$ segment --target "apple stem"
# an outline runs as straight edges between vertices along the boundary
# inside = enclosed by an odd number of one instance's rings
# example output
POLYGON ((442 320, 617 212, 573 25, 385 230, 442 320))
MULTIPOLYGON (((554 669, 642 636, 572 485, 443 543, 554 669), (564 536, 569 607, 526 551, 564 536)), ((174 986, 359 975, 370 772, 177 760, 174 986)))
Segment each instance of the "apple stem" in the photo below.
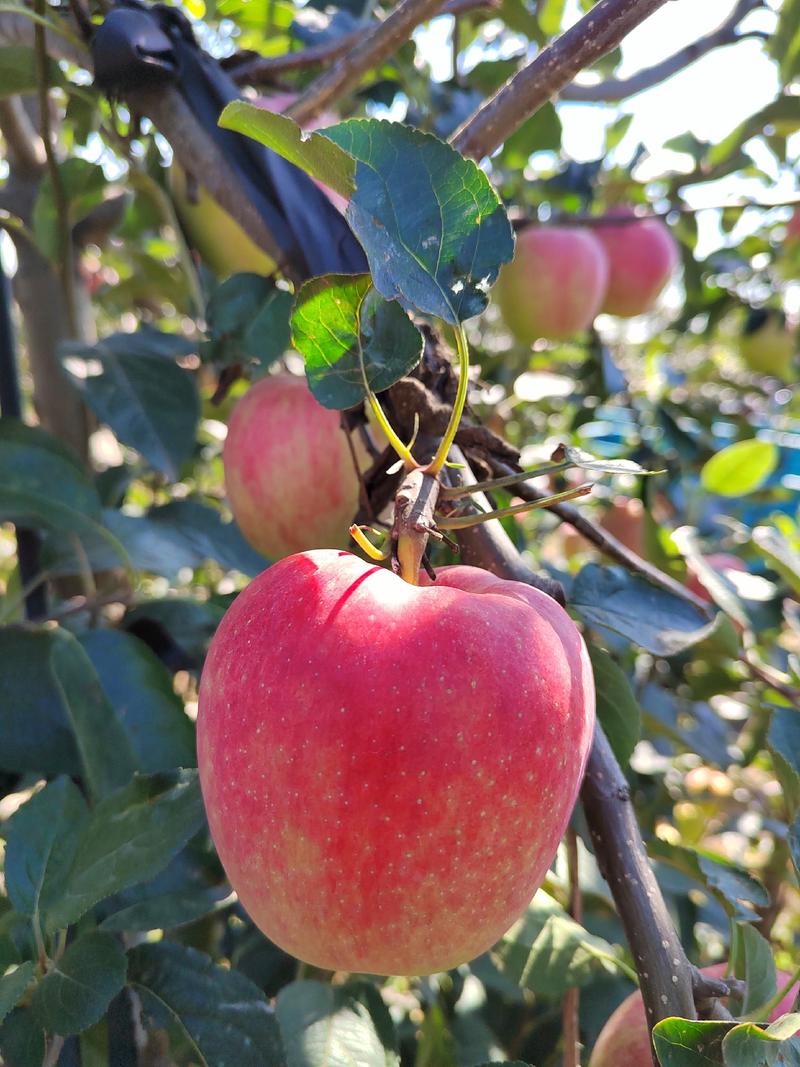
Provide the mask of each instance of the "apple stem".
POLYGON ((561 463, 551 463, 505 476, 471 484, 443 487, 441 494, 442 499, 453 500, 461 498, 465 496, 513 485, 537 477, 558 473, 575 467, 574 463, 566 461, 561 463))
POLYGON ((438 477, 431 475, 428 470, 419 467, 406 473, 395 499, 395 512, 392 537, 396 544, 396 566, 401 578, 413 585, 419 585, 419 573, 430 536, 440 537, 433 518, 439 493, 440 485, 438 477))
POLYGON ((433 459, 426 469, 430 475, 438 476, 447 460, 449 450, 454 441, 465 406, 468 392, 469 348, 465 331, 462 324, 458 324, 455 328, 455 338, 459 361, 459 378, 458 387, 449 422, 433 459))
POLYGON ((380 536, 381 532, 371 527, 356 524, 352 524, 349 529, 350 535, 366 555, 372 559, 378 561, 386 560, 390 554, 390 546, 387 541, 381 549, 373 544, 366 535, 365 531, 380 536))
POLYGON ((403 462, 407 469, 413 469, 418 466, 408 446, 403 443, 389 421, 375 393, 365 383, 367 394, 367 398, 377 421, 384 433, 389 443, 403 462))
POLYGON ((464 529, 482 524, 493 519, 498 519, 525 512, 542 507, 548 507, 556 503, 588 495, 593 489, 592 483, 585 483, 579 487, 532 502, 526 502, 491 511, 475 514, 437 519, 437 526, 443 530, 453 530, 464 529))

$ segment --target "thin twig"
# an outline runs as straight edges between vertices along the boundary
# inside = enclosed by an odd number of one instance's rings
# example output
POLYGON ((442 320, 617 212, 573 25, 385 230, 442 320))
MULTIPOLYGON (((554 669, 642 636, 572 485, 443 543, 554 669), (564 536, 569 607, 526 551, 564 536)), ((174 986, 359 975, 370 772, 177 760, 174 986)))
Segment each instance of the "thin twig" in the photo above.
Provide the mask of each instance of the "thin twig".
POLYGON ((755 660, 752 655, 746 652, 742 652, 739 658, 751 675, 785 697, 793 706, 800 708, 800 689, 790 685, 772 668, 755 660))
POLYGON ((561 100, 583 102, 618 102, 661 83, 673 75, 686 68, 711 51, 747 39, 768 39, 768 35, 759 31, 737 32, 737 28, 746 15, 755 9, 764 6, 763 0, 740 0, 730 15, 714 30, 690 43, 651 67, 641 70, 627 78, 611 78, 592 84, 571 83, 558 94, 561 100))
POLYGON ((287 110, 287 114, 302 126, 307 124, 327 107, 359 84, 363 75, 393 55, 410 37, 415 28, 441 12, 444 0, 402 0, 387 19, 361 40, 328 71, 324 73, 310 85, 297 101, 287 110))
MULTIPOLYGON (((72 247, 68 200, 63 186, 54 144, 50 110, 49 87, 49 63, 44 25, 36 21, 34 29, 38 97, 41 132, 51 184, 57 223, 59 258, 59 263, 68 330, 71 337, 78 337, 78 324, 75 285, 75 267, 72 247)), ((46 11, 46 0, 35 0, 37 13, 43 18, 46 11)))
MULTIPOLYGON (((237 83, 255 85, 272 83, 278 75, 292 71, 328 64, 347 54, 357 43, 365 38, 365 27, 360 27, 333 40, 314 45, 278 56, 248 57, 239 61, 229 60, 225 67, 237 83)), ((500 7, 500 0, 449 0, 441 6, 439 14, 459 17, 481 9, 493 10, 500 7)))
MULTIPOLYGON (((633 572, 643 576, 653 583, 680 597, 703 611, 709 617, 708 604, 674 579, 629 549, 616 538, 586 517, 572 504, 563 503, 550 505, 546 508, 574 527, 576 531, 610 558, 633 572)), ((515 493, 524 500, 540 500, 549 494, 526 483, 517 484, 515 493)), ((513 468, 504 462, 489 456, 489 463, 494 473, 501 476, 513 473, 513 468)))
POLYGON ((514 75, 466 121, 450 140, 453 146, 465 156, 479 160, 490 155, 531 116, 569 84, 579 72, 615 48, 629 32, 664 4, 667 0, 601 0, 572 27, 540 51, 534 59, 514 75))

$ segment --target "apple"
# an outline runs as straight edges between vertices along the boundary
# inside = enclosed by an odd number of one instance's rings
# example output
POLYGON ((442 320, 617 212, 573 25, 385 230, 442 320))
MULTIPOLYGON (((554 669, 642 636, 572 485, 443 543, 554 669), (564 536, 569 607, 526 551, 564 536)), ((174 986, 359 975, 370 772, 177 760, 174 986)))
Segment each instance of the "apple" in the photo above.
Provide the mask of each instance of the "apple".
POLYGON ((796 207, 792 215, 786 225, 785 244, 788 246, 794 245, 800 241, 800 207, 796 207))
MULTIPOLYGON (((634 992, 619 1005, 605 1024, 596 1042, 589 1061, 589 1067, 652 1067, 649 1036, 644 1004, 640 992, 634 992)), ((770 1022, 791 1011, 797 989, 796 985, 770 1015, 770 1022)), ((726 970, 726 964, 720 963, 702 969, 702 973, 714 977, 722 977, 726 970)), ((783 972, 778 973, 778 986, 782 987, 791 976, 783 972)))
MULTIPOLYGON (((252 546, 272 560, 314 547, 336 548, 348 545, 349 529, 358 508, 359 481, 338 412, 322 407, 312 396, 303 377, 283 373, 262 378, 250 387, 233 409, 223 450, 223 463, 228 501, 242 533, 252 546)), ((366 456, 358 445, 357 457, 366 467, 366 456)))
MULTIPOLYGON (((610 223, 593 227, 593 232, 606 253, 609 265, 608 284, 602 308, 605 313, 623 317, 633 317, 651 310, 656 300, 678 265, 680 260, 678 245, 665 223, 659 219, 649 218, 633 222, 610 223)), ((623 207, 614 210, 610 215, 623 219, 633 218, 635 214, 631 208, 623 207)))
POLYGON ((556 226, 551 227, 529 226, 517 235, 514 259, 501 270, 495 290, 497 301, 506 324, 518 341, 528 345, 540 338, 565 339, 588 328, 600 309, 607 283, 608 265, 602 247, 592 233, 585 229, 556 226))
MULTIPOLYGON (((704 559, 714 570, 723 574, 727 571, 733 571, 743 573, 747 571, 746 565, 737 557, 728 553, 712 553, 704 559)), ((689 575, 686 584, 687 589, 706 602, 711 603, 712 597, 699 576, 693 570, 690 561, 688 565, 689 575)))
POLYGON ((769 309, 754 309, 750 314, 739 342, 739 350, 743 360, 752 371, 789 381, 793 380, 793 362, 798 343, 796 334, 786 326, 785 317, 779 312, 769 309))
POLYGON ((233 889, 257 926, 287 952, 317 967, 350 972, 409 975, 444 971, 486 951, 524 911, 552 861, 577 796, 593 734, 595 710, 592 671, 579 630, 558 604, 536 589, 465 565, 440 569, 435 584, 412 586, 387 569, 345 552, 320 550, 290 556, 261 574, 237 598, 216 630, 201 677, 197 736, 200 777, 211 833, 233 889))

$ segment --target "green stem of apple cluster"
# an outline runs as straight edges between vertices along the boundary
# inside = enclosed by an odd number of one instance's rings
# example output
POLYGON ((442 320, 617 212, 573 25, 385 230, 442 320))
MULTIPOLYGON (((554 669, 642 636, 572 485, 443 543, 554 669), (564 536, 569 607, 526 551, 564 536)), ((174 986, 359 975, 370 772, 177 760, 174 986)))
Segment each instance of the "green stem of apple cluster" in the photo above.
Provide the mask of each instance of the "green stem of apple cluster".
POLYGON ((457 391, 448 426, 433 459, 428 468, 428 473, 434 476, 438 475, 446 462, 449 450, 454 441, 467 399, 469 363, 469 349, 465 331, 462 323, 455 326, 455 338, 459 361, 459 378, 457 391))

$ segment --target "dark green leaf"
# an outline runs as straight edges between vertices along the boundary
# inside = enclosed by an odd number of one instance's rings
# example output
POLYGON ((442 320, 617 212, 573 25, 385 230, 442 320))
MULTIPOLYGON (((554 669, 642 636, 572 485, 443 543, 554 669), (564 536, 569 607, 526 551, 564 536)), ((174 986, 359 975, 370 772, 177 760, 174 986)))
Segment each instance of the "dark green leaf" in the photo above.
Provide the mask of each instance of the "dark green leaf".
POLYGON ((170 893, 146 899, 115 912, 102 921, 100 928, 109 932, 125 932, 148 931, 158 929, 169 930, 192 923, 219 910, 224 901, 226 907, 233 898, 227 897, 218 890, 204 889, 195 889, 182 892, 170 893))
POLYGON ((125 952, 117 939, 106 933, 95 931, 83 935, 69 946, 63 956, 37 987, 32 1000, 32 1009, 37 1022, 49 1032, 67 1035, 80 1032, 95 1023, 105 1012, 110 1002, 125 985, 127 962, 125 952))
POLYGON ((63 347, 64 363, 88 404, 100 420, 110 426, 120 441, 138 450, 154 468, 173 480, 177 478, 180 466, 192 454, 199 415, 199 397, 192 375, 162 355, 159 349, 152 350, 149 344, 136 335, 116 334, 93 346, 69 344, 63 347))
POLYGON ((792 1039, 792 1033, 796 1031, 800 1022, 800 1016, 795 1016, 796 1023, 791 1021, 792 1016, 787 1016, 786 1021, 779 1026, 776 1033, 770 1033, 771 1028, 764 1030, 753 1023, 745 1023, 737 1026, 726 1035, 722 1043, 722 1050, 725 1067, 771 1067, 776 1064, 780 1064, 784 1067, 798 1067, 800 1063, 800 1040, 792 1039), (789 1039, 783 1039, 780 1033, 785 1033, 789 1039))
POLYGON ((215 965, 210 958, 202 953, 175 943, 142 944, 129 953, 128 981, 140 994, 145 1011, 161 1026, 179 1025, 205 1067, 286 1067, 276 1017, 262 992, 240 973, 215 965))
POLYGON ((653 1031, 653 1041, 662 1067, 719 1067, 723 1064, 722 1043, 727 1033, 736 1025, 732 1022, 692 1021, 676 1018, 669 1018, 657 1024, 653 1031))
POLYGON ((226 106, 219 119, 220 127, 238 131, 262 143, 302 169, 311 176, 321 181, 344 197, 349 198, 354 192, 356 167, 352 158, 320 133, 305 133, 288 117, 273 113, 243 101, 234 101, 226 106))
POLYGON ((724 497, 737 497, 753 492, 759 488, 774 471, 779 461, 779 451, 776 445, 770 442, 752 439, 735 443, 716 453, 702 468, 701 475, 702 484, 706 490, 724 497))
POLYGON ((265 369, 285 352, 290 342, 289 320, 293 299, 288 291, 277 288, 271 279, 252 273, 238 273, 231 276, 214 291, 208 305, 206 316, 210 343, 203 349, 203 358, 221 364, 258 360, 261 369, 265 369))
MULTIPOLYGON (((36 57, 33 49, 25 46, 0 47, 0 98, 36 91, 38 85, 36 57)), ((48 62, 48 81, 50 85, 60 84, 63 80, 58 64, 51 58, 48 62)))
POLYGON ((571 605, 588 625, 607 628, 624 636, 637 645, 659 656, 673 656, 711 634, 713 624, 702 611, 680 597, 650 583, 643 578, 632 574, 620 567, 604 567, 589 563, 578 574, 572 590, 571 605))
POLYGON ((129 785, 100 802, 95 809, 78 845, 74 859, 59 896, 48 916, 48 927, 52 930, 72 924, 97 902, 135 884, 153 878, 204 824, 204 811, 196 771, 181 771, 169 773, 135 777, 129 785))
POLYGON ((227 570, 236 570, 253 577, 267 567, 266 560, 247 544, 235 523, 224 522, 220 511, 195 500, 180 500, 152 509, 141 519, 113 511, 105 512, 108 526, 124 545, 136 567, 141 570, 175 579, 183 568, 195 569, 211 558, 227 570))
POLYGON ((297 981, 282 989, 277 998, 276 1010, 287 1059, 287 1067, 348 1067, 355 1062, 364 1067, 393 1067, 399 1063, 392 1025, 385 1007, 381 1010, 372 996, 372 1009, 380 1011, 383 1035, 378 1032, 369 1010, 362 1001, 365 983, 360 983, 354 988, 349 985, 335 988, 315 981, 297 981))
POLYGON ((0 768, 12 772, 29 771, 50 774, 78 774, 81 766, 74 735, 64 709, 61 694, 51 669, 50 660, 54 633, 49 630, 33 631, 0 628, 0 706, 0 768))
POLYGON ((608 942, 591 934, 569 916, 551 897, 540 890, 526 912, 514 925, 495 948, 493 953, 505 974, 520 985, 535 992, 555 996, 560 995, 570 987, 587 985, 602 971, 615 973, 614 948, 608 942))
POLYGON ((31 961, 25 961, 13 970, 0 976, 0 1024, 18 1003, 35 977, 35 964, 31 961))
POLYGON ((356 160, 356 187, 346 215, 367 256, 374 284, 386 299, 398 299, 407 309, 431 314, 453 325, 483 312, 488 301, 488 290, 495 280, 501 264, 513 258, 513 236, 507 214, 486 175, 471 161, 431 135, 394 123, 371 120, 350 120, 323 132, 356 160))
POLYGON ((304 357, 309 387, 318 401, 328 408, 343 409, 355 406, 366 396, 365 377, 373 393, 387 389, 416 366, 422 354, 423 337, 397 302, 385 300, 372 286, 370 275, 327 275, 309 280, 298 292, 291 322, 293 344, 304 357))
POLYGON ((641 735, 641 711, 625 673, 605 651, 589 642, 587 646, 592 665, 595 683, 597 715, 618 760, 625 767, 641 735))
POLYGON ((54 529, 60 536, 71 535, 100 537, 110 551, 116 566, 125 553, 101 524, 100 502, 96 491, 75 457, 54 438, 41 429, 27 426, 11 418, 4 418, 0 424, 0 521, 10 521, 40 529, 54 529))
MULTIPOLYGON (((541 151, 559 151, 561 143, 562 129, 561 121, 554 106, 549 102, 529 118, 506 140, 501 153, 502 164, 511 169, 524 169, 531 154, 541 151)), ((486 64, 494 68, 503 67, 502 63, 486 64)))
POLYGON ((800 801, 800 710, 788 707, 774 707, 772 714, 767 739, 773 754, 778 772, 789 804, 795 807, 800 801))
POLYGON ((11 1067, 41 1067, 45 1053, 45 1036, 43 1030, 34 1019, 31 1010, 19 1008, 11 1012, 0 1029, 0 1046, 5 1062, 11 1067))
POLYGON ((80 836, 88 820, 88 811, 80 791, 68 778, 61 777, 50 783, 19 808, 5 829, 6 842, 5 869, 6 889, 16 911, 40 924, 63 890, 64 881, 73 861, 80 836))
POLYGON ((736 975, 746 980, 746 990, 740 1012, 732 1010, 734 1015, 750 1015, 772 998, 777 989, 777 973, 770 944, 750 923, 739 923, 736 927, 736 975))
POLYGON ((795 869, 800 875, 800 811, 796 816, 790 828, 789 835, 789 844, 795 869))
MULTIPOLYGON (((71 227, 102 200, 107 181, 101 165, 73 155, 58 165, 60 192, 65 202, 67 219, 71 227)), ((46 256, 57 263, 61 254, 61 229, 59 219, 59 211, 53 191, 52 177, 48 169, 39 187, 33 214, 33 229, 37 243, 46 256)))
POLYGON ((144 643, 126 633, 115 630, 93 630, 81 636, 80 641, 97 671, 100 681, 124 728, 134 752, 137 768, 148 774, 196 764, 194 729, 184 710, 182 701, 174 692, 171 674, 144 643))
POLYGON ((97 798, 102 797, 129 780, 136 767, 134 755, 126 733, 106 695, 87 655, 76 639, 66 631, 61 629, 53 632, 50 663, 66 714, 72 727, 89 791, 97 798))
POLYGON ((770 897, 763 885, 743 868, 723 856, 703 850, 670 844, 654 836, 648 843, 648 850, 651 856, 675 867, 710 889, 732 917, 754 918, 754 912, 749 908, 742 913, 740 901, 751 907, 766 907, 769 903, 770 897))

